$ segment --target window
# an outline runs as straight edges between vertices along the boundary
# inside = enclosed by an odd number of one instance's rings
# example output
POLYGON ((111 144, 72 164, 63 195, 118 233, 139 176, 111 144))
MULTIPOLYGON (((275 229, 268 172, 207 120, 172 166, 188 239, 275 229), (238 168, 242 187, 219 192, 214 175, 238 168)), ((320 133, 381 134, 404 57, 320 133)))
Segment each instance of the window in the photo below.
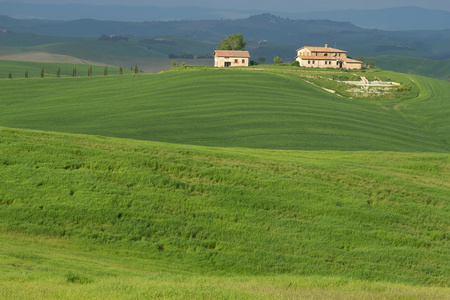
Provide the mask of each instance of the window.
POLYGON ((236 59, 235 58, 234 63, 238 63, 238 59, 236 59))
POLYGON ((315 61, 313 59, 312 64, 315 64, 315 61))
POLYGON ((242 64, 245 64, 245 59, 242 59, 242 64))
POLYGON ((312 61, 308 60, 308 64, 312 63, 310 62, 312 61))

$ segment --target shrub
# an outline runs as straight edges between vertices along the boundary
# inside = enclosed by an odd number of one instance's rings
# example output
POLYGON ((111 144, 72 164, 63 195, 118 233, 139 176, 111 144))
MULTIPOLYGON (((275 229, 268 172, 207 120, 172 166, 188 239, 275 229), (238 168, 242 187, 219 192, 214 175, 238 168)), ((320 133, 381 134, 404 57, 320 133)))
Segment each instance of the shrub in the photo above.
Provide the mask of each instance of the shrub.
POLYGON ((274 57, 273 62, 277 64, 279 64, 283 63, 283 58, 282 60, 279 56, 275 56, 277 57, 274 57))

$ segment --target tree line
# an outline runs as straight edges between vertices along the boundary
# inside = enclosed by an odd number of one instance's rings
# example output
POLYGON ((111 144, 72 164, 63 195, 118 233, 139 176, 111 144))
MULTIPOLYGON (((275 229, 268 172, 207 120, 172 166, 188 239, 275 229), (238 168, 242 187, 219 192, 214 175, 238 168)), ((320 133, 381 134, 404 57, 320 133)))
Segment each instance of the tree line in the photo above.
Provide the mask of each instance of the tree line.
MULTIPOLYGON (((52 76, 53 78, 53 74, 47 73, 46 74, 45 69, 46 68, 42 67, 39 73, 39 77, 41 78, 45 78, 47 76, 52 76)), ((142 73, 143 73, 143 71, 139 69, 138 65, 136 63, 135 66, 130 68, 130 70, 134 71, 135 74, 142 73)), ((72 70, 71 77, 75 77, 79 76, 79 69, 76 68, 78 67, 73 67, 72 70)), ((93 74, 93 67, 89 66, 87 70, 87 76, 92 78, 93 74)), ((109 75, 109 70, 107 66, 106 65, 103 69, 103 73, 104 77, 109 75)), ((62 77, 61 76, 61 69, 62 68, 58 67, 55 74, 54 75, 58 78, 62 77)), ((24 78, 27 79, 31 76, 29 76, 29 71, 27 68, 24 72, 24 78)), ((123 75, 124 73, 123 68, 124 67, 120 66, 118 72, 119 70, 119 75, 123 75)), ((8 77, 9 79, 13 79, 13 74, 12 72, 8 72, 8 77)), ((67 78, 70 75, 66 75, 67 78)))

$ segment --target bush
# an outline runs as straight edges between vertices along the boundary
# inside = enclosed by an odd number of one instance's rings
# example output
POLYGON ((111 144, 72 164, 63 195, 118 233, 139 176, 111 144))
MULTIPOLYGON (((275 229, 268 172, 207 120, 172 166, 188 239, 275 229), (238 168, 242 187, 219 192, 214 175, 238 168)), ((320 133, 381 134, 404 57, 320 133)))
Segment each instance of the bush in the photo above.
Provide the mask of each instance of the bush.
POLYGON ((279 56, 275 56, 277 57, 274 57, 273 62, 277 64, 279 64, 283 63, 283 58, 282 60, 279 56))
POLYGON ((295 61, 291 63, 291 67, 292 66, 300 67, 299 61, 295 61))

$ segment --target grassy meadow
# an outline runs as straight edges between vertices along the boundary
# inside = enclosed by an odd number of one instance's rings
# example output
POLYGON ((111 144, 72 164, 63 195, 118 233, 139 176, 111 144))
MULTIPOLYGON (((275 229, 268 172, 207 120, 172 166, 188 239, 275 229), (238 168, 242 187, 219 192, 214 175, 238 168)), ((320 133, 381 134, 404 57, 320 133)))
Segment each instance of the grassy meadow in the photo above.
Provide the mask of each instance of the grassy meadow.
MULTIPOLYGON (((152 281, 161 293, 174 282, 180 281, 181 286, 169 288, 175 294, 159 295, 177 299, 182 286, 189 286, 188 293, 207 298, 226 285, 234 286, 239 297, 262 293, 240 283, 240 278, 273 291, 293 286, 286 296, 300 296, 312 289, 320 293, 340 291, 346 295, 366 293, 382 296, 398 288, 433 295, 442 295, 448 292, 448 240, 449 154, 384 152, 286 151, 203 147, 1 128, 0 223, 2 239, 2 288, 13 296, 19 283, 26 284, 25 295, 29 292, 47 293, 55 297, 82 290, 93 295, 124 278, 128 280, 110 293, 118 298, 127 292, 151 293, 145 282, 152 281), (378 282, 375 289, 367 282, 378 282), (131 283, 133 277, 141 277, 139 281, 131 283)), ((217 295, 232 298, 234 293, 223 291, 217 295)))
POLYGON ((440 79, 450 81, 450 60, 437 60, 413 57, 399 56, 392 56, 382 55, 384 56, 369 57, 366 59, 374 62, 376 66, 382 69, 405 73, 410 74, 416 74, 440 79))
MULTIPOLYGON (((1 115, 0 126, 89 134, 165 142, 208 146, 306 150, 345 150, 420 151, 445 152, 449 150, 448 111, 450 104, 446 97, 450 90, 450 83, 432 79, 389 72, 362 73, 358 75, 386 77, 411 87, 411 91, 395 91, 388 95, 375 100, 350 98, 343 95, 331 93, 320 88, 321 81, 313 85, 316 76, 330 77, 334 74, 342 76, 348 73, 325 70, 320 73, 290 68, 281 68, 264 71, 253 69, 218 70, 210 68, 192 68, 156 74, 142 74, 138 76, 121 76, 70 78, 57 78, 21 80, 2 80, 0 84, 5 87, 0 102, 1 115)), ((333 80, 320 79, 330 84, 333 80)))
POLYGON ((395 299, 445 299, 450 293, 449 209, 450 189, 449 143, 450 139, 450 83, 441 80, 386 71, 352 72, 317 70, 278 66, 260 66, 244 69, 217 69, 188 66, 157 74, 81 77, 0 79, 0 276, 0 294, 7 299, 49 298, 54 299, 125 299, 148 298, 183 299, 272 299, 276 298, 395 299), (373 97, 349 95, 348 87, 334 80, 356 79, 361 76, 399 82, 407 89, 386 91, 373 97))

